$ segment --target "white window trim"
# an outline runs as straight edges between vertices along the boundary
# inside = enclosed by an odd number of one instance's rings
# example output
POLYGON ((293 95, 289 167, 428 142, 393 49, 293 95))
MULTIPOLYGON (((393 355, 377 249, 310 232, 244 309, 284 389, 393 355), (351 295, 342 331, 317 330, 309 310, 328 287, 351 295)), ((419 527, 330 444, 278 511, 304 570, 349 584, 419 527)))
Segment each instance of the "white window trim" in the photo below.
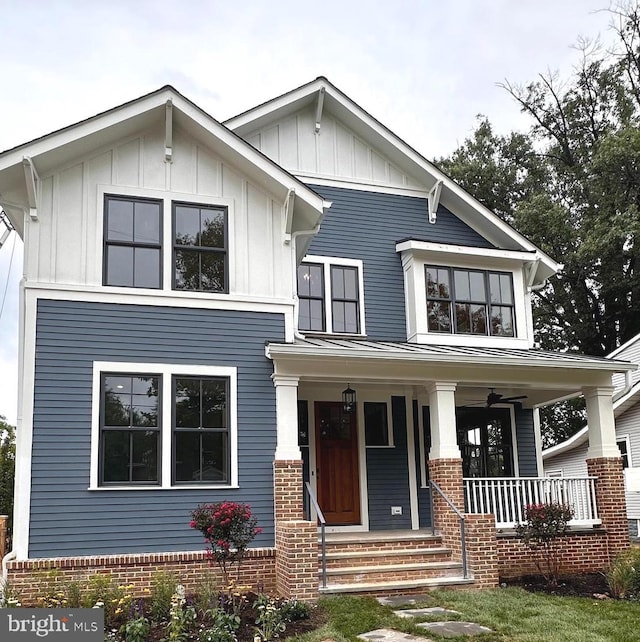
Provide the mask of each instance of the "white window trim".
POLYGON ((237 417, 237 368, 226 366, 209 366, 184 364, 111 362, 94 361, 93 366, 90 482, 89 491, 104 491, 123 490, 127 491, 177 489, 215 489, 238 488, 237 417), (161 398, 161 485, 142 485, 99 486, 100 405, 101 401, 101 382, 103 373, 157 374, 162 378, 161 384, 163 391, 161 398), (229 419, 230 481, 226 484, 172 484, 172 395, 165 392, 171 389, 171 380, 174 375, 210 377, 226 377, 229 381, 229 396, 228 403, 229 419))
MULTIPOLYGON (((324 293, 325 325, 325 332, 305 330, 300 330, 305 334, 311 335, 316 334, 332 334, 342 336, 352 336, 362 337, 366 336, 365 318, 364 295, 363 261, 359 259, 353 259, 312 255, 306 255, 302 261, 302 264, 312 263, 323 265, 324 293), (360 332, 356 334, 333 332, 332 308, 331 303, 331 266, 340 267, 356 267, 358 275, 358 283, 359 293, 358 308, 360 332)), ((296 318, 296 325, 299 323, 296 318)))
MULTIPOLYGON (((127 291, 156 293, 161 292, 175 293, 184 291, 177 291, 172 289, 173 265, 173 243, 172 206, 173 202, 179 202, 223 207, 227 208, 227 247, 228 293, 204 293, 196 291, 185 291, 191 294, 210 294, 219 297, 227 297, 236 290, 235 277, 235 254, 231 249, 235 237, 234 222, 233 200, 222 197, 135 187, 127 187, 108 185, 98 185, 97 190, 97 208, 98 216, 97 229, 102 231, 97 235, 96 254, 99 259, 98 265, 100 270, 104 270, 104 210, 105 196, 110 195, 126 198, 147 198, 162 201, 162 229, 161 250, 162 264, 161 285, 160 289, 126 288, 127 291)), ((102 285, 102 287, 122 291, 122 287, 102 285)), ((103 283, 102 276, 98 282, 103 283)))
POLYGON ((423 344, 458 345, 471 345, 487 347, 516 348, 533 348, 533 333, 530 294, 525 285, 525 264, 534 260, 534 256, 525 252, 520 252, 407 241, 396 245, 396 251, 401 254, 404 276, 405 299, 407 326, 407 341, 423 344), (440 267, 502 272, 511 274, 514 298, 515 336, 511 337, 432 332, 428 330, 425 266, 432 265, 440 267))
POLYGON ((391 403, 391 398, 370 398, 366 397, 362 400, 357 400, 358 410, 358 422, 362 422, 364 444, 366 449, 384 449, 395 448, 392 412, 391 403), (384 445, 370 445, 366 443, 366 431, 364 407, 364 403, 385 403, 387 412, 387 431, 388 443, 384 445))
POLYGON ((616 446, 618 446, 619 442, 626 442, 627 465, 627 469, 633 467, 631 449, 631 445, 630 438, 628 434, 616 435, 616 446))

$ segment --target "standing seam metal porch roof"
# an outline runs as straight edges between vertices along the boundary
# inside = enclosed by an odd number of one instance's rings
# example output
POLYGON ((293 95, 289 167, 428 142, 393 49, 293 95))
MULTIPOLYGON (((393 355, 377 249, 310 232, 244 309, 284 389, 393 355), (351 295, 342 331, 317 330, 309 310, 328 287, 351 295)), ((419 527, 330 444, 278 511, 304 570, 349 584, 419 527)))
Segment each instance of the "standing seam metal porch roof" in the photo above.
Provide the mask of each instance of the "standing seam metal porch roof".
POLYGON ((511 349, 483 347, 430 345, 401 342, 378 341, 332 337, 306 337, 296 339, 294 343, 266 343, 266 353, 269 358, 280 356, 357 357, 386 360, 437 362, 446 361, 452 363, 490 363, 494 365, 520 365, 563 368, 583 368, 591 370, 606 370, 614 372, 634 371, 638 365, 628 362, 578 354, 552 352, 533 349, 511 349))

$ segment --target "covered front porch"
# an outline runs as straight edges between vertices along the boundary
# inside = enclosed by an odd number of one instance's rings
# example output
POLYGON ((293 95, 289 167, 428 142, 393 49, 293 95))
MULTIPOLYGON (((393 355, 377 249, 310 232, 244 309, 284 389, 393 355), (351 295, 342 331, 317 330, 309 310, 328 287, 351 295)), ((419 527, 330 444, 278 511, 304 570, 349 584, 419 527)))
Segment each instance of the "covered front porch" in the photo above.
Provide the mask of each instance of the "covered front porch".
POLYGON ((560 500, 574 507, 574 528, 606 530, 611 552, 626 545, 620 536, 617 513, 623 518, 622 532, 626 534, 623 505, 614 508, 608 498, 624 489, 613 423, 611 374, 634 367, 629 364, 602 359, 520 350, 477 349, 332 339, 305 339, 292 344, 268 344, 266 355, 274 361, 279 443, 276 452, 276 519, 288 517, 278 512, 278 505, 292 498, 278 497, 277 462, 297 462, 299 466, 295 486, 301 506, 299 516, 315 523, 321 515, 327 533, 414 531, 436 533, 458 562, 466 555, 470 572, 482 584, 497 582, 497 565, 487 571, 490 554, 469 553, 469 531, 498 557, 500 547, 495 538, 523 520, 526 505, 560 500), (590 435, 590 476, 582 479, 542 479, 540 435, 536 408, 557 399, 580 394, 586 396, 590 435), (357 393, 353 407, 346 408, 342 396, 347 387, 357 393), (466 543, 460 536, 466 527, 466 543))

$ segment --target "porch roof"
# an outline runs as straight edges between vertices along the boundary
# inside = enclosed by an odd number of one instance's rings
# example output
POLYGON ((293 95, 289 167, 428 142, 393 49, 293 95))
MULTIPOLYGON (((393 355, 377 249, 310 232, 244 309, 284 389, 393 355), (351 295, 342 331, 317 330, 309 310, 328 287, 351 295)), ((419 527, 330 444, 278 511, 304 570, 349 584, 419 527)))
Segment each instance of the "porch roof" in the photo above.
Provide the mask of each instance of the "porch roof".
POLYGON ((426 345, 412 343, 331 337, 305 337, 291 343, 268 343, 265 350, 266 356, 274 361, 274 369, 277 374, 297 376, 304 380, 315 381, 348 380, 352 382, 421 385, 436 380, 456 382, 462 394, 462 389, 476 390, 494 387, 513 394, 524 394, 528 396, 527 406, 545 405, 559 399, 581 394, 583 388, 593 386, 602 387, 611 386, 612 373, 636 370, 636 364, 609 358, 534 350, 463 346, 426 345))

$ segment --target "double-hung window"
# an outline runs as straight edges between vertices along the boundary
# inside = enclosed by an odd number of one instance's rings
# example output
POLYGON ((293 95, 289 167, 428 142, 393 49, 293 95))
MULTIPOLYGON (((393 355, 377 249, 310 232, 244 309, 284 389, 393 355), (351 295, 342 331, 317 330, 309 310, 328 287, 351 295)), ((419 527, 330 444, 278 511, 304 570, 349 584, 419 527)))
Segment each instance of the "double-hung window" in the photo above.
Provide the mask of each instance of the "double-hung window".
POLYGON ((159 411, 160 389, 160 377, 156 375, 132 375, 124 373, 110 373, 102 375, 101 392, 100 479, 103 484, 158 484, 160 480, 160 416, 159 411))
POLYGON ((162 201, 142 198, 125 198, 117 196, 106 196, 104 217, 105 225, 105 246, 104 285, 143 288, 160 288, 162 281, 161 277, 162 265, 162 201))
POLYGON ((432 332, 510 337, 515 336, 515 311, 512 277, 511 273, 455 268, 427 265, 425 269, 428 330, 432 332))
POLYGON ((94 366, 94 413, 93 418, 91 488, 135 487, 218 486, 237 485, 237 371, 235 367, 168 364, 147 364, 96 362, 94 366))
POLYGON ((210 292, 226 292, 228 288, 227 249, 227 208, 181 203, 173 203, 173 259, 174 271, 173 280, 175 289, 210 292))
POLYGON ((225 378, 173 377, 173 395, 174 439, 173 476, 175 483, 210 482, 227 482, 229 478, 229 445, 228 434, 229 426, 227 409, 228 383, 225 378))
POLYGON ((331 259, 324 257, 315 257, 297 267, 297 291, 299 306, 298 328, 303 331, 362 335, 364 330, 362 291, 362 265, 360 261, 345 263, 338 259, 331 259))

